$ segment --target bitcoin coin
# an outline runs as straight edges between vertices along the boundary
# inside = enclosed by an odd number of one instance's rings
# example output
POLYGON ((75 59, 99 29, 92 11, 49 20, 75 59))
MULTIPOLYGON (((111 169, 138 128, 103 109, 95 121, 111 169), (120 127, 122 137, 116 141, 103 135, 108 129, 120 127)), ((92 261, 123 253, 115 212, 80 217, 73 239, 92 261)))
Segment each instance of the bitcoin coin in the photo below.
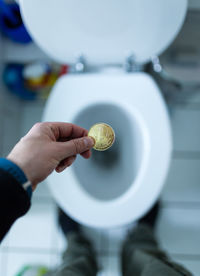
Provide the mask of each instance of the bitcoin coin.
POLYGON ((95 141, 95 144, 93 148, 98 151, 104 151, 110 148, 113 144, 115 140, 115 133, 111 126, 107 125, 109 124, 101 123, 97 123, 91 127, 88 133, 88 136, 92 137, 95 141))

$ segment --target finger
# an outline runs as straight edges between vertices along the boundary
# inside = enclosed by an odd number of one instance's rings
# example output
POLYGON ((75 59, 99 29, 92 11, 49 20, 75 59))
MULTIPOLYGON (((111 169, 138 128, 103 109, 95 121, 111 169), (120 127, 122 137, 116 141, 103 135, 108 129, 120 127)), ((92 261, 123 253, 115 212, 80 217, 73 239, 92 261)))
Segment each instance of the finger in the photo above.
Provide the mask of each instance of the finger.
POLYGON ((60 163, 57 167, 56 170, 58 173, 64 171, 64 170, 72 165, 76 159, 76 156, 73 156, 69 157, 62 161, 60 163))
POLYGON ((61 163, 57 166, 63 167, 66 167, 71 166, 76 159, 77 156, 75 155, 76 156, 72 156, 67 158, 60 162, 61 163))
POLYGON ((34 192, 36 190, 37 186, 38 185, 34 184, 32 186, 32 191, 34 192))
POLYGON ((61 159, 64 159, 68 157, 83 153, 91 149, 94 145, 94 140, 90 137, 83 137, 81 138, 73 139, 67 142, 60 142, 60 149, 61 159))
POLYGON ((88 151, 81 153, 81 156, 86 159, 89 159, 90 158, 92 154, 91 150, 88 150, 88 151))
POLYGON ((74 138, 78 138, 82 137, 87 136, 88 132, 87 130, 81 127, 74 124, 69 123, 57 122, 53 122, 51 123, 47 123, 53 132, 56 138, 56 140, 64 138, 68 138, 69 137, 74 138))

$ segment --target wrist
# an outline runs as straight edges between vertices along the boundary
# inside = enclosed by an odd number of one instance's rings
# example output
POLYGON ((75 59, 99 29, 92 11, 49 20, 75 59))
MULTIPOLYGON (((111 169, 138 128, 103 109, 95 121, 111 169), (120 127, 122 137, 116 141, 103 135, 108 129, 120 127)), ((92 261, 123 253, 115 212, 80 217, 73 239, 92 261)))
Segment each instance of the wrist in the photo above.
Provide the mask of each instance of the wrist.
POLYGON ((8 158, 0 158, 0 167, 5 171, 6 171, 14 177, 17 181, 23 188, 27 193, 30 198, 31 198, 32 194, 32 186, 31 182, 30 182, 22 169, 14 162, 8 158))

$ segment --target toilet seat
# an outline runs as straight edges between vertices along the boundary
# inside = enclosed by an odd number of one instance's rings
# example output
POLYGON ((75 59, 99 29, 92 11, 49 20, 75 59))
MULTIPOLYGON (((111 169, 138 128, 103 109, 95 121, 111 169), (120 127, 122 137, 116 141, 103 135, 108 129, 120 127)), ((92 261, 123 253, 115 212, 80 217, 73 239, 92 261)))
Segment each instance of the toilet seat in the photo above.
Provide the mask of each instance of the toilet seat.
POLYGON ((99 75, 93 74, 74 76, 64 76, 56 84, 45 109, 44 118, 45 121, 65 121, 73 122, 77 116, 83 109, 96 104, 110 104, 120 107, 127 113, 129 118, 134 118, 133 125, 135 121, 140 125, 143 138, 143 150, 142 162, 138 173, 134 180, 134 185, 130 185, 129 189, 120 196, 112 200, 107 201, 98 199, 93 197, 85 191, 76 177, 73 166, 61 174, 53 173, 48 179, 49 186, 56 200, 63 209, 73 218, 83 224, 94 227, 112 227, 130 223, 143 215, 152 205, 159 195, 164 182, 170 161, 171 147, 171 133, 170 124, 166 108, 159 90, 152 78, 144 73, 139 73, 135 74, 120 74, 116 79, 116 75, 99 75), (77 102, 77 94, 73 91, 79 91, 79 99, 77 102), (121 95, 123 89, 123 98, 121 95), (155 169, 155 163, 158 165, 155 169))

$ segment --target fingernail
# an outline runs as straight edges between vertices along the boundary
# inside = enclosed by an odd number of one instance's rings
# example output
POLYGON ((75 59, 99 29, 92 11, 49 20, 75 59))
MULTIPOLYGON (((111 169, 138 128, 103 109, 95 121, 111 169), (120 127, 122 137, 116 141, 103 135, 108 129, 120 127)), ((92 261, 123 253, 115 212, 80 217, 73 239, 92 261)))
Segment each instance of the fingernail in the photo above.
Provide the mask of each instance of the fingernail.
POLYGON ((57 172, 60 173, 66 168, 64 167, 59 167, 58 169, 57 167, 57 172))
POLYGON ((94 146, 95 142, 93 138, 91 137, 85 137, 84 140, 85 146, 89 148, 92 148, 94 146))

